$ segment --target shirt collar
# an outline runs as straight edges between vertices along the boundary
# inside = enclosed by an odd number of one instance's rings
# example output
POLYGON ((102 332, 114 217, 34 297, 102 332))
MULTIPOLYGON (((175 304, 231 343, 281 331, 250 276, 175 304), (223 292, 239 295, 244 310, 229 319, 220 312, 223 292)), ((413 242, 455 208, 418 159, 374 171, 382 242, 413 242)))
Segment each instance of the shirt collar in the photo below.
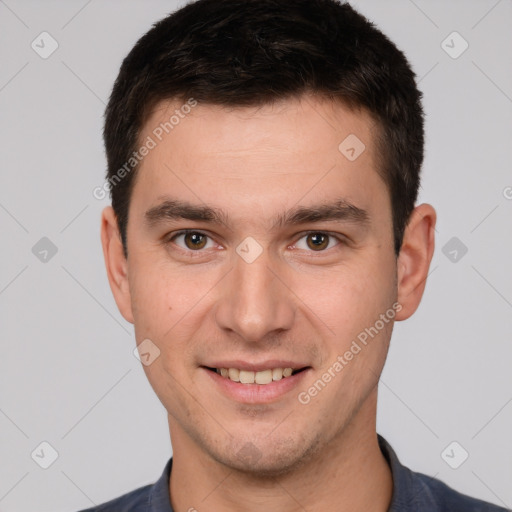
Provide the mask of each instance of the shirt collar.
POLYGON ((149 494, 146 512, 173 512, 171 505, 169 488, 170 476, 173 461, 171 457, 168 461, 161 476, 152 487, 149 494))
POLYGON ((383 437, 378 434, 378 438, 379 446, 390 467, 393 481, 393 490, 391 502, 388 512, 414 512, 421 509, 434 511, 438 510, 435 499, 429 487, 421 483, 417 474, 401 464, 396 454, 390 445, 383 437))

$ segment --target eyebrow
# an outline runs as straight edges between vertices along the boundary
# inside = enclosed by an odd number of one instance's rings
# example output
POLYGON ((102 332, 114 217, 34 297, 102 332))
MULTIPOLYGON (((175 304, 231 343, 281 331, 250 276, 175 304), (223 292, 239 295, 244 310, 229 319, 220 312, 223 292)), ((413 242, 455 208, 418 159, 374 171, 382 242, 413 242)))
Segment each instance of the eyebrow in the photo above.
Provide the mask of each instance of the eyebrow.
MULTIPOLYGON (((366 226, 371 222, 367 211, 358 207, 344 199, 338 199, 332 202, 326 202, 311 206, 298 206, 276 216, 273 220, 271 226, 272 230, 288 226, 312 223, 342 221, 366 226)), ((182 219, 230 226, 229 217, 224 210, 205 205, 192 204, 186 201, 163 197, 163 202, 147 210, 144 215, 147 226, 152 227, 170 220, 178 220, 182 219)))

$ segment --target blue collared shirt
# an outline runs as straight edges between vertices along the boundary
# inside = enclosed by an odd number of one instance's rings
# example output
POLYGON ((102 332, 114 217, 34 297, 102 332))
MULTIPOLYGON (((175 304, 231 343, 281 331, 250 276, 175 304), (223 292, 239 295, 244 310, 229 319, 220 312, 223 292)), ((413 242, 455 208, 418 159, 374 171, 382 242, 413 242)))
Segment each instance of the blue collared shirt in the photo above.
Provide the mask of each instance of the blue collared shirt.
MULTIPOLYGON (((441 481, 420 473, 414 472, 401 464, 392 448, 380 434, 378 438, 381 450, 390 466, 393 480, 393 490, 391 503, 388 512, 510 512, 505 509, 462 494, 449 487, 441 481)), ((172 466, 172 457, 166 465, 162 474, 155 484, 142 487, 103 504, 80 512, 173 512, 170 500, 169 485, 170 474, 172 466)))

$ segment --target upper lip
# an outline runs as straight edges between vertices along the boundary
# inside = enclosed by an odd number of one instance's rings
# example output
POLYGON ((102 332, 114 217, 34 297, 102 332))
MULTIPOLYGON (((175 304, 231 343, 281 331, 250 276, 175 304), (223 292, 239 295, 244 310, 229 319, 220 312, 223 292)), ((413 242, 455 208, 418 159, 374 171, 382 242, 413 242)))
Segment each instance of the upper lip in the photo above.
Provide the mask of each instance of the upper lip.
POLYGON ((202 366, 213 368, 227 368, 225 369, 233 368, 241 370, 258 372, 269 369, 282 368, 291 368, 294 370, 298 370, 310 366, 304 363, 287 360, 269 360, 257 363, 238 360, 226 360, 209 363, 202 366))

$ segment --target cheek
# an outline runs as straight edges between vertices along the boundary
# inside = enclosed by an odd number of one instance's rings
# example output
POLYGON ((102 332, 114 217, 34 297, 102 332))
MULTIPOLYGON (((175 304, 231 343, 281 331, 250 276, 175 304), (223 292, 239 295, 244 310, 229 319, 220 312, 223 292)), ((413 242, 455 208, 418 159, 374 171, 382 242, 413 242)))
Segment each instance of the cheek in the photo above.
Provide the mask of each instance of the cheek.
MULTIPOLYGON (((197 290, 182 273, 172 273, 157 264, 137 268, 138 272, 131 283, 132 299, 132 308, 134 315, 135 336, 138 344, 148 338, 158 348, 158 355, 150 365, 144 365, 143 368, 150 383, 160 400, 167 406, 177 400, 172 407, 177 409, 180 396, 181 383, 185 381, 188 367, 182 363, 191 359, 189 354, 190 322, 193 322, 193 304, 198 301, 189 295, 196 295, 183 292, 183 286, 192 286, 186 289, 197 290)), ((186 404, 180 403, 179 407, 186 408, 186 404)))
POLYGON ((179 291, 181 283, 177 280, 170 277, 168 272, 159 265, 149 263, 149 257, 142 265, 133 264, 131 271, 130 288, 132 308, 134 319, 134 323, 138 341, 140 336, 152 339, 161 339, 176 321, 176 317, 180 312, 180 302, 184 296, 179 291))
POLYGON ((176 371, 175 364, 180 366, 180 361, 187 360, 187 355, 193 348, 190 341, 201 322, 204 313, 205 297, 216 281, 215 276, 211 276, 207 272, 199 273, 187 268, 170 267, 167 263, 146 253, 138 258, 138 267, 134 263, 130 287, 136 339, 138 343, 147 338, 153 341, 159 348, 162 357, 160 361, 169 370, 176 371))
POLYGON ((394 283, 393 270, 391 265, 365 257, 356 264, 333 268, 326 272, 312 276, 303 277, 299 286, 303 289, 297 295, 308 298, 303 301, 333 331, 336 338, 342 344, 349 338, 355 336, 364 328, 375 323, 381 313, 385 313, 392 305, 396 297, 396 287, 394 283))

